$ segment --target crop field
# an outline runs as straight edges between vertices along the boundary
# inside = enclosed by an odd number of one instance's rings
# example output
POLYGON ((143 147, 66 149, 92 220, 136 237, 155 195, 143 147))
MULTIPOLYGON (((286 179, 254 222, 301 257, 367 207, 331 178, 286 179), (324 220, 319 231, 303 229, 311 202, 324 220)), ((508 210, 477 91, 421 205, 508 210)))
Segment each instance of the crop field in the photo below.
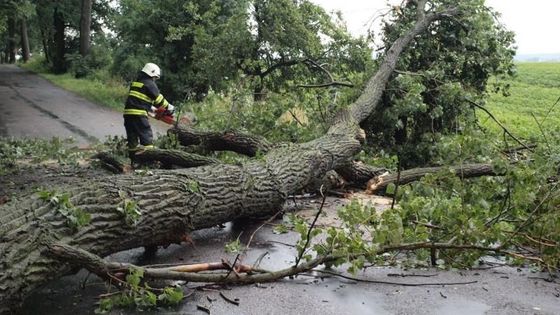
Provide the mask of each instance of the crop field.
MULTIPOLYGON (((510 91, 511 95, 506 97, 500 94, 491 94, 487 106, 491 113, 509 130, 517 136, 525 139, 536 140, 549 133, 560 131, 560 102, 556 103, 560 97, 560 63, 527 63, 517 63, 517 76, 510 81, 511 87, 510 91)), ((486 114, 480 110, 477 114, 483 125, 493 131, 500 132, 500 128, 486 114)))

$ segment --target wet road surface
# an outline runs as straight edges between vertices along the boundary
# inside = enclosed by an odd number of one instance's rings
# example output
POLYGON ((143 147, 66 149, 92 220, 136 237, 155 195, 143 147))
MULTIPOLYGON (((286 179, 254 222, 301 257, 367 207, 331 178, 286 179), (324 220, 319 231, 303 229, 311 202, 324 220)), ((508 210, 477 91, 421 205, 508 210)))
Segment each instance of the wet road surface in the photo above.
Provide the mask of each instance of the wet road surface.
MULTIPOLYGON (((445 271, 434 269, 405 269, 389 267, 371 267, 352 276, 368 280, 416 284, 439 283, 435 285, 407 286, 389 284, 369 283, 333 277, 326 274, 316 273, 259 285, 216 287, 201 289, 201 284, 191 283, 183 286, 187 298, 180 306, 140 312, 142 314, 208 314, 196 308, 201 305, 209 309, 211 314, 259 314, 319 314, 324 315, 358 314, 465 315, 492 314, 560 314, 560 284, 544 281, 546 274, 532 273, 527 269, 520 269, 502 266, 468 271, 445 271), (239 299, 239 306, 231 304, 220 296, 220 292, 230 299, 239 299), (445 285, 444 283, 462 283, 475 282, 470 284, 445 285)), ((224 257, 233 262, 235 255, 224 252, 224 244, 234 240, 241 234, 240 240, 244 245, 261 223, 247 224, 228 223, 224 228, 213 228, 195 232, 192 236, 194 244, 171 245, 166 249, 160 249, 154 258, 144 259, 142 248, 110 255, 107 259, 111 261, 130 262, 141 265, 169 263, 197 263, 219 261, 224 257)), ((60 315, 93 314, 98 294, 107 293, 107 287, 97 278, 82 270, 79 274, 59 279, 36 293, 28 299, 24 314, 53 314, 60 315)), ((297 253, 293 245, 297 240, 297 233, 273 234, 273 226, 266 225, 257 232, 243 263, 252 265, 262 254, 267 253, 259 267, 275 271, 293 265, 297 253)), ((139 314, 137 310, 115 310, 109 314, 139 314)), ((332 198, 329 203, 333 208, 347 201, 332 198)))

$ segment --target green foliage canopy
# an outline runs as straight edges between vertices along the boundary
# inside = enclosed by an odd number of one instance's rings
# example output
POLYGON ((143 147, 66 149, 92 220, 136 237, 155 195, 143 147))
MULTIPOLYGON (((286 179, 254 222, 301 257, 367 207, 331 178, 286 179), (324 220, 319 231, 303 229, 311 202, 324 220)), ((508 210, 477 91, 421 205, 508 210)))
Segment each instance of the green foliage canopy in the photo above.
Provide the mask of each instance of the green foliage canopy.
MULTIPOLYGON (((433 154, 432 144, 437 140, 440 134, 460 131, 467 124, 472 124, 474 116, 470 106, 465 99, 481 102, 489 90, 487 82, 491 76, 498 78, 490 90, 507 93, 507 88, 500 79, 514 74, 514 34, 497 21, 498 14, 484 5, 484 0, 464 1, 430 0, 431 10, 437 11, 445 7, 457 7, 461 12, 459 16, 452 18, 445 18, 431 25, 425 34, 417 37, 411 45, 401 55, 394 76, 387 88, 377 115, 373 115, 365 127, 373 143, 379 143, 383 148, 399 147, 406 165, 424 164, 433 154)), ((386 47, 402 34, 413 23, 416 13, 416 5, 413 0, 400 7, 394 8, 390 17, 384 24, 382 40, 386 47)))

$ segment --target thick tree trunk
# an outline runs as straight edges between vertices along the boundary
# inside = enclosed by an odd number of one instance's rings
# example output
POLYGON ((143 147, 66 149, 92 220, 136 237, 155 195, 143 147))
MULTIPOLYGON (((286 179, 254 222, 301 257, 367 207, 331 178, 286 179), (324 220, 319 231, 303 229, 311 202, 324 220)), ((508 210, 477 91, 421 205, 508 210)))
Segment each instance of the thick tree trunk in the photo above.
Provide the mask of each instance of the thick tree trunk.
POLYGON ((71 266, 50 255, 49 243, 65 244, 101 256, 136 247, 162 244, 178 241, 185 232, 208 227, 243 217, 260 217, 275 213, 280 209, 288 195, 295 193, 324 176, 329 171, 347 164, 360 149, 365 136, 358 125, 376 108, 400 51, 436 17, 423 15, 423 10, 412 30, 393 44, 377 74, 368 83, 363 94, 346 113, 339 115, 338 119, 324 136, 310 142, 296 145, 285 145, 270 149, 264 157, 239 165, 216 164, 186 170, 164 171, 154 171, 144 176, 125 175, 110 177, 103 183, 85 181, 81 186, 58 191, 68 193, 70 203, 91 215, 91 222, 75 230, 68 227, 68 220, 56 205, 32 196, 0 206, 0 302, 0 314, 8 314, 29 292, 48 281, 71 271, 71 266), (134 220, 135 208, 140 213, 135 225, 128 224, 134 220))
POLYGON ((92 0, 82 0, 81 14, 80 25, 80 54, 85 57, 89 52, 90 48, 91 26, 91 18, 92 4, 92 0))
POLYGON ((23 56, 23 61, 25 62, 29 61, 30 57, 30 50, 28 34, 27 25, 27 21, 23 18, 20 23, 21 23, 21 43, 23 56))
POLYGON ((361 148, 359 141, 346 132, 349 128, 341 128, 323 137, 305 144, 272 150, 263 161, 254 161, 241 166, 227 165, 213 165, 186 170, 153 172, 150 176, 119 176, 108 178, 105 183, 86 183, 82 186, 63 191, 72 196, 70 200, 73 205, 91 214, 91 222, 74 232, 67 225, 65 217, 57 211, 55 206, 35 196, 28 196, 26 200, 1 206, 0 211, 3 215, 0 219, 0 299, 4 302, 0 307, 0 313, 6 313, 36 286, 70 271, 70 266, 59 262, 48 254, 47 245, 52 242, 64 243, 103 256, 119 251, 142 246, 163 244, 178 241, 185 232, 212 226, 243 217, 259 217, 277 212, 288 195, 301 189, 309 182, 335 167, 344 163, 361 148), (138 223, 134 226, 127 225, 126 218, 116 209, 135 202, 141 213, 138 223))
POLYGON ((16 24, 15 17, 9 15, 7 25, 8 23, 8 43, 7 52, 8 62, 11 63, 15 63, 16 61, 16 24))
POLYGON ((66 71, 65 58, 65 50, 66 52, 65 43, 65 23, 63 14, 57 9, 55 9, 53 18, 54 20, 54 50, 52 58, 53 66, 53 71, 56 73, 62 73, 66 71))

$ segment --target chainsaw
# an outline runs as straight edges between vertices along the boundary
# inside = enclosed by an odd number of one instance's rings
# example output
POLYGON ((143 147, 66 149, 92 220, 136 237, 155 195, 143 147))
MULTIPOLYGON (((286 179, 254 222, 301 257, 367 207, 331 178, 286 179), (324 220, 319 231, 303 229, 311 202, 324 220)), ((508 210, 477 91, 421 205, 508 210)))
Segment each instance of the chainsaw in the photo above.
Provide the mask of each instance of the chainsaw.
POLYGON ((171 112, 165 108, 156 108, 152 112, 148 112, 151 117, 166 123, 170 125, 176 125, 180 123, 183 124, 190 124, 191 122, 189 118, 185 116, 178 119, 175 116, 173 112, 171 112))

